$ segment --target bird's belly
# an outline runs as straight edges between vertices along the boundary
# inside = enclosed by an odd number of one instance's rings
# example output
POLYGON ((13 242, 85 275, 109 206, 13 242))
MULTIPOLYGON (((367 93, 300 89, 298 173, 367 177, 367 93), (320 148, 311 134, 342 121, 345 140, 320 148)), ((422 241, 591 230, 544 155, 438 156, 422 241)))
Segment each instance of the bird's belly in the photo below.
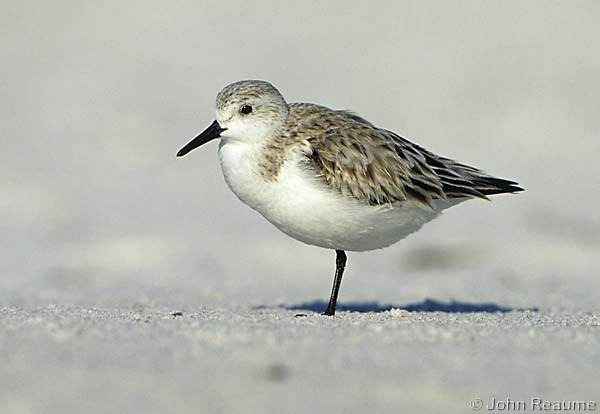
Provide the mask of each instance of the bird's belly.
POLYGON ((242 201, 260 213, 270 222, 289 236, 308 244, 326 248, 354 251, 365 251, 386 247, 402 239, 420 229, 422 225, 436 217, 443 208, 427 209, 411 203, 406 203, 383 206, 371 206, 341 195, 323 185, 319 178, 312 175, 310 171, 303 168, 294 160, 287 160, 275 180, 267 181, 257 173, 251 161, 241 157, 231 158, 226 149, 221 147, 220 151, 223 173, 230 188, 242 201))
POLYGON ((383 248, 395 243, 421 228, 423 224, 435 218, 441 210, 427 210, 413 204, 400 204, 384 206, 370 206, 340 195, 328 189, 318 182, 309 178, 300 179, 298 175, 295 179, 282 179, 276 186, 270 207, 260 212, 272 223, 285 233, 305 243, 326 248, 354 251, 363 251, 383 248))

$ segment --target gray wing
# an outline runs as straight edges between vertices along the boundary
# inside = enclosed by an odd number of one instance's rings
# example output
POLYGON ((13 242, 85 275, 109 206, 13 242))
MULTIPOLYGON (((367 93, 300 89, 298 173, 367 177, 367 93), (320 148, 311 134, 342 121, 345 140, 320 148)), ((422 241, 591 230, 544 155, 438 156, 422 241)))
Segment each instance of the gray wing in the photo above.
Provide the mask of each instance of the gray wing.
POLYGON ((305 119, 296 131, 296 139, 301 138, 310 145, 307 154, 307 164, 325 184, 342 194, 350 196, 372 205, 411 201, 433 207, 433 200, 453 198, 487 198, 487 195, 522 191, 515 182, 493 177, 477 169, 434 154, 392 132, 378 128, 356 115, 343 111, 324 110, 320 107, 319 114, 305 119))

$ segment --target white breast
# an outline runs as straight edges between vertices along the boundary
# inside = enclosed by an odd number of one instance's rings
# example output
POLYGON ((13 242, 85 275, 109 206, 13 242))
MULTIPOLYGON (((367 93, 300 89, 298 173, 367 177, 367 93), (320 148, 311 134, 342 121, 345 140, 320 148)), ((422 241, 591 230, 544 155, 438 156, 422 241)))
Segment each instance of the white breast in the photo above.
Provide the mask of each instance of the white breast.
POLYGON ((261 148, 255 144, 222 141, 219 147, 219 155, 224 176, 228 185, 240 200, 260 213, 269 221, 286 234, 305 243, 325 248, 355 251, 372 250, 389 246, 421 228, 422 225, 436 217, 443 209, 460 202, 440 202, 433 211, 412 203, 406 203, 387 206, 370 206, 340 195, 324 186, 317 178, 299 165, 300 153, 285 162, 276 180, 269 183, 258 173, 256 163, 257 155, 261 148))

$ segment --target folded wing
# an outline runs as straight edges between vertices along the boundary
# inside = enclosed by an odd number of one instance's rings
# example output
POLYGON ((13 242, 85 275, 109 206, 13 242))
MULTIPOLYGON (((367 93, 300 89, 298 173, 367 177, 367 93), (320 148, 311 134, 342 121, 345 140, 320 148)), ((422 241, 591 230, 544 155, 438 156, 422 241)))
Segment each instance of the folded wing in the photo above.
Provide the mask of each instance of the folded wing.
POLYGON ((379 129, 360 117, 345 111, 323 111, 323 106, 313 112, 307 103, 295 110, 304 120, 294 132, 294 139, 308 143, 306 165, 313 170, 323 183, 342 194, 372 205, 411 201, 432 207, 434 200, 453 198, 485 198, 489 195, 522 191, 516 182, 494 177, 478 169, 438 156, 390 131, 379 129))

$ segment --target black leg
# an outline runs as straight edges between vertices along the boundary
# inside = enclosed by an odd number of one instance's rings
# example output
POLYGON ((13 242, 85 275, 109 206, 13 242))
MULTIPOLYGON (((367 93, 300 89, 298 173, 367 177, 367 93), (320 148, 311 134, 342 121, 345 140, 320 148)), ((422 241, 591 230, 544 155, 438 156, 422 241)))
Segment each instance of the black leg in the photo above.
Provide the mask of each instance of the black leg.
POLYGON ((330 298, 329 303, 324 315, 328 316, 332 316, 335 314, 337 299, 339 291, 341 285, 342 277, 345 268, 347 256, 343 250, 336 250, 336 267, 333 285, 330 298))

